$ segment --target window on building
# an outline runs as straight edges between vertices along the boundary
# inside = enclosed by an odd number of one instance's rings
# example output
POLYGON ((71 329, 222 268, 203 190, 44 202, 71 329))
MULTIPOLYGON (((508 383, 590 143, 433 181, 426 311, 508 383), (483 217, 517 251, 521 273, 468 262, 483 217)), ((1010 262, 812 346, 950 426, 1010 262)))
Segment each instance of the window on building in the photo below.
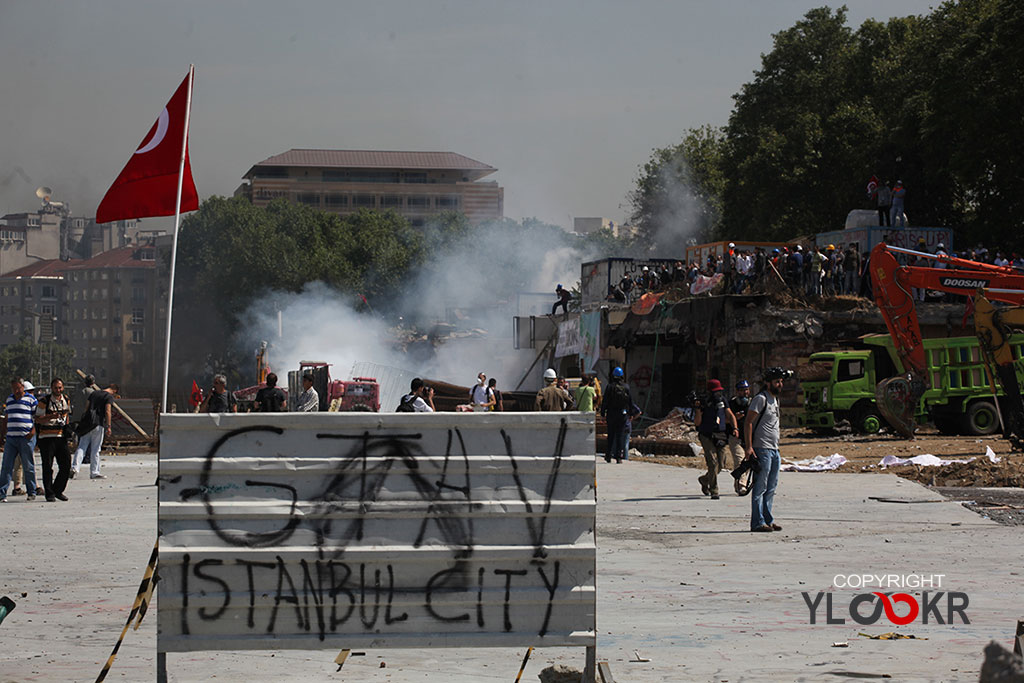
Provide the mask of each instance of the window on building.
POLYGON ((40 311, 43 316, 48 316, 52 317, 55 313, 55 309, 53 305, 45 304, 40 307, 40 311))
POLYGON ((459 205, 459 197, 456 195, 442 195, 437 198, 437 207, 441 209, 457 209, 459 205))
POLYGON ((403 174, 403 181, 407 183, 427 183, 427 174, 424 172, 408 172, 408 171, 403 174))
POLYGON ((98 328, 94 327, 91 330, 91 338, 94 339, 98 339, 99 337, 99 332, 98 328))
POLYGON ((145 312, 143 308, 133 308, 132 313, 131 322, 134 324, 143 324, 145 321, 145 312))
POLYGON ((402 196, 398 195, 385 195, 382 197, 381 206, 383 208, 400 208, 402 205, 402 196))
POLYGON ((284 167, 260 166, 253 169, 253 178, 288 178, 288 170, 284 167))
POLYGON ((320 194, 311 192, 301 192, 296 194, 296 199, 299 203, 310 206, 319 207, 320 205, 320 194))
POLYGON ((103 280, 107 280, 108 278, 108 271, 104 270, 100 272, 101 279, 103 280))
POLYGON ((18 288, 19 287, 15 286, 11 288, 11 294, 14 296, 18 296, 19 292, 18 293, 18 288))
POLYGON ((347 207, 349 202, 348 195, 335 193, 331 193, 326 195, 325 196, 325 203, 328 208, 336 208, 347 207))
POLYGON ((140 344, 144 343, 144 329, 132 329, 131 332, 131 344, 140 344))
POLYGON ((104 347, 100 347, 100 358, 104 360, 108 358, 108 349, 105 345, 104 347))
POLYGON ((32 286, 30 285, 26 285, 25 288, 25 294, 26 298, 32 298, 33 295, 32 290, 32 286))
POLYGON ((353 196, 353 206, 363 208, 373 208, 375 205, 375 199, 374 195, 364 194, 358 194, 353 196))
POLYGON ((103 327, 101 330, 101 338, 105 339, 106 337, 107 339, 107 327, 103 327))
POLYGON ((132 302, 146 302, 146 295, 145 288, 141 287, 132 287, 132 302))
POLYGON ((43 285, 41 288, 41 294, 42 298, 56 298, 56 287, 49 285, 43 285))
MULTIPOLYGON (((143 261, 156 261, 156 252, 155 248, 144 248, 139 251, 139 259, 143 261)), ((120 274, 118 271, 115 275, 115 278, 118 282, 120 279, 120 274)))
POLYGON ((430 204, 430 200, 428 196, 420 195, 407 196, 407 205, 410 209, 415 208, 429 208, 430 204))

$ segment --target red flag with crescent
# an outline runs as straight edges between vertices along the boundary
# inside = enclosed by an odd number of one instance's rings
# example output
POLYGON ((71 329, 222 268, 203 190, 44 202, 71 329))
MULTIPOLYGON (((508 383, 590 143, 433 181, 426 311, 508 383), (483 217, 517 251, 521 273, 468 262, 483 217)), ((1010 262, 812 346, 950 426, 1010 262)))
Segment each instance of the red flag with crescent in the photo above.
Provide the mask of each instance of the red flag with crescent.
POLYGON ((192 176, 185 134, 186 117, 188 116, 190 76, 186 76, 132 156, 101 201, 96 214, 96 223, 136 218, 174 215, 183 140, 185 144, 185 156, 180 211, 198 210, 198 197, 192 176))
POLYGON ((873 175, 869 180, 866 188, 868 197, 874 197, 879 185, 879 181, 877 177, 873 175))
POLYGON ((193 409, 197 407, 203 402, 203 393, 195 380, 194 379, 190 399, 190 405, 193 409))

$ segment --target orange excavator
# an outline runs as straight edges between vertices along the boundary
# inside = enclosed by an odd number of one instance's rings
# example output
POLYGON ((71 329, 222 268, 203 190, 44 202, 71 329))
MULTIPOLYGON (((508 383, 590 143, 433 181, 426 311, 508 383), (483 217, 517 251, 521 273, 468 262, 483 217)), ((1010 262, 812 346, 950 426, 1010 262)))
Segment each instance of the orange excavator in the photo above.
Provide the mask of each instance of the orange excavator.
POLYGON ((1024 409, 1013 350, 1009 342, 1013 327, 1024 328, 1024 274, 1016 269, 896 247, 882 243, 873 248, 868 262, 874 297, 888 328, 905 374, 881 381, 876 389, 876 401, 879 409, 892 426, 903 435, 912 438, 916 429, 915 413, 920 399, 928 388, 925 353, 915 306, 914 289, 934 290, 973 297, 975 329, 987 367, 989 383, 995 396, 997 379, 1005 395, 995 402, 1005 437, 1018 449, 1024 449, 1024 409), (903 265, 897 260, 898 254, 915 260, 915 265, 903 265), (930 261, 940 267, 916 265, 923 261, 930 261), (993 301, 1002 302, 1012 306, 996 306, 993 301))

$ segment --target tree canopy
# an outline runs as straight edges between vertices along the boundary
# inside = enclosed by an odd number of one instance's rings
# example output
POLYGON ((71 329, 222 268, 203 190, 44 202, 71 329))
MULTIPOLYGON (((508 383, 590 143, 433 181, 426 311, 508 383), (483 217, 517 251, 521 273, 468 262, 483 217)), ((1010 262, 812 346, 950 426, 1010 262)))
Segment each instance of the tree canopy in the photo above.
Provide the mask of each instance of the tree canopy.
POLYGON ((652 235, 680 217, 663 211, 665 193, 659 184, 668 178, 685 187, 699 200, 700 210, 691 221, 693 234, 700 237, 781 239, 840 227, 850 209, 873 207, 864 189, 870 176, 903 181, 908 190, 905 209, 915 225, 954 226, 964 238, 1008 241, 1024 227, 1020 204, 1024 201, 1022 102, 1024 93, 1024 5, 1010 0, 966 0, 944 3, 927 15, 867 21, 855 30, 847 24, 846 9, 814 8, 792 26, 774 35, 773 49, 763 56, 753 79, 740 87, 728 123, 721 131, 705 127, 687 131, 679 145, 655 150, 640 174, 631 198, 634 220, 652 235))

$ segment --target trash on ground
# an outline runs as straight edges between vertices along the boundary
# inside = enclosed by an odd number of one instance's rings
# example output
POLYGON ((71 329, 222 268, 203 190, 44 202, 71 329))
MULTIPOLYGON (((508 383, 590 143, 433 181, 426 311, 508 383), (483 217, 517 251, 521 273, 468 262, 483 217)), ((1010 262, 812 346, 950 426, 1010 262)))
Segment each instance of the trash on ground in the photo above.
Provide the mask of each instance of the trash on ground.
POLYGON ((876 635, 871 635, 863 632, 859 632, 858 635, 867 638, 877 640, 892 640, 907 639, 928 640, 928 638, 919 637, 911 634, 903 634, 896 632, 889 632, 876 635))
POLYGON ((827 457, 820 456, 810 459, 795 461, 784 460, 780 470, 787 471, 816 472, 835 470, 847 462, 847 458, 837 453, 827 457))

